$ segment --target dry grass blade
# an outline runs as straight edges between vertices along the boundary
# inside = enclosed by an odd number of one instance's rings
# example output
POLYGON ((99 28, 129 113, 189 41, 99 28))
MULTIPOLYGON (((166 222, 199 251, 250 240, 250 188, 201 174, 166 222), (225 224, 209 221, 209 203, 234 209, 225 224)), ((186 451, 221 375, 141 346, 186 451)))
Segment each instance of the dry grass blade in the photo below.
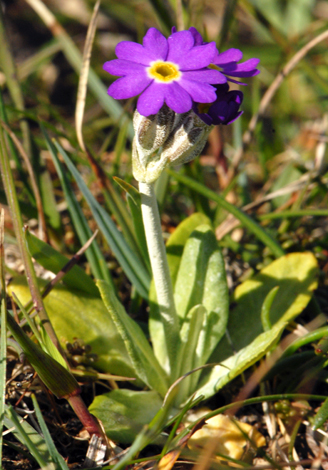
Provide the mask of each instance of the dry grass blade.
POLYGON ((1 125, 8 134, 14 143, 17 149, 24 161, 30 178, 36 202, 39 219, 39 236, 43 241, 48 242, 48 237, 47 237, 45 217, 42 204, 42 200, 30 159, 29 158, 22 145, 16 136, 6 123, 0 120, 1 125))
POLYGON ((88 76, 90 64, 91 53, 96 30, 96 24, 97 16, 100 4, 100 0, 97 0, 93 12, 91 20, 89 25, 85 44, 83 54, 83 59, 79 82, 78 89, 76 106, 75 117, 75 121, 76 131, 78 142, 82 150, 86 152, 86 150, 83 138, 82 129, 83 120, 85 105, 87 89, 88 76))
POLYGON ((230 181, 234 175, 243 155, 244 150, 250 143, 257 123, 259 119, 263 114, 271 100, 285 78, 305 56, 311 49, 321 42, 328 38, 328 29, 310 41, 294 55, 277 76, 265 93, 260 103, 258 111, 252 118, 246 131, 243 136, 242 146, 237 150, 233 158, 230 176, 230 181))

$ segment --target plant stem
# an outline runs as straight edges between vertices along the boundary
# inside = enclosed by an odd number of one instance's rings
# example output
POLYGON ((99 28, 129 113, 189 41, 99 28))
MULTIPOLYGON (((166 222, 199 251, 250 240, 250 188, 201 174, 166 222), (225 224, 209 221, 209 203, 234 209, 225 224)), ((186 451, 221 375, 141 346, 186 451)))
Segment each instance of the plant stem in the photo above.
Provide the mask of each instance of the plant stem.
POLYGON ((84 427, 89 433, 91 435, 95 434, 100 437, 103 437, 103 432, 100 425, 97 420, 89 411, 84 402, 79 394, 78 395, 72 396, 67 399, 75 413, 78 417, 84 427))
POLYGON ((171 374, 171 378, 175 379, 173 371, 176 370, 177 351, 180 343, 179 328, 179 320, 176 312, 171 278, 167 261, 165 246, 164 244, 158 207, 153 184, 143 183, 139 182, 139 190, 141 197, 141 207, 148 249, 157 297, 161 320, 165 333, 166 345, 170 367, 171 374))

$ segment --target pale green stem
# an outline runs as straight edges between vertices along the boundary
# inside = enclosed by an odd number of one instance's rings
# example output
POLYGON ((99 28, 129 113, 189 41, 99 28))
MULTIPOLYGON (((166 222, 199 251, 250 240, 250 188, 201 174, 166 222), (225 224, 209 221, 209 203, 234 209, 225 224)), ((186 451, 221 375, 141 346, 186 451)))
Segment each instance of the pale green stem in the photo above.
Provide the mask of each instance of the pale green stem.
POLYGON ((176 369, 177 352, 179 347, 180 340, 179 331, 179 320, 176 312, 174 300, 172 283, 167 260, 165 247, 163 239, 160 219, 157 202, 154 189, 154 185, 139 182, 139 190, 141 197, 141 207, 148 249, 152 270, 161 320, 164 330, 166 342, 166 347, 170 366, 171 378, 175 378, 173 373, 176 369))

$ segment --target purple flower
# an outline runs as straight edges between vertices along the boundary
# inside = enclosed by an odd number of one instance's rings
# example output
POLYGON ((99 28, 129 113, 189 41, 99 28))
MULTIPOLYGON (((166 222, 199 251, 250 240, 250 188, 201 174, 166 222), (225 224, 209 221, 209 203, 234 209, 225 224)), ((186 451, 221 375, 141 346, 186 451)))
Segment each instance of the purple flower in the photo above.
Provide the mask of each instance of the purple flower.
POLYGON ((228 80, 220 71, 208 68, 217 53, 214 41, 207 44, 201 43, 197 34, 201 37, 195 28, 190 31, 173 32, 167 40, 156 28, 150 28, 143 39, 143 45, 128 41, 124 41, 118 44, 115 51, 118 59, 104 63, 104 69, 111 74, 121 77, 109 87, 108 94, 116 99, 126 99, 140 94, 137 104, 137 110, 141 115, 148 116, 158 112, 164 103, 176 113, 188 112, 193 107, 193 102, 204 103, 210 103, 216 100, 216 89, 210 84, 223 84, 228 80))
POLYGON ((229 87, 227 83, 216 86, 216 93, 217 97, 215 102, 209 105, 195 103, 193 107, 194 112, 208 125, 217 125, 222 124, 226 125, 230 124, 238 118, 243 112, 238 110, 243 100, 243 93, 237 90, 229 91, 229 87))
MULTIPOLYGON (((218 49, 210 67, 220 71, 224 76, 227 75, 229 81, 242 85, 246 85, 246 84, 232 79, 229 77, 252 77, 259 74, 261 72, 256 68, 260 61, 259 59, 253 58, 241 63, 237 63, 243 58, 243 53, 239 49, 232 48, 220 54, 218 49)), ((195 45, 202 45, 206 44, 201 35, 193 26, 189 30, 194 37, 195 45)), ((172 27, 172 32, 176 31, 176 27, 172 27)))
POLYGON ((237 84, 246 85, 246 84, 240 82, 232 79, 229 77, 252 77, 259 74, 261 72, 256 67, 260 61, 259 59, 253 58, 241 63, 237 63, 243 58, 243 53, 238 49, 231 48, 226 51, 222 53, 217 52, 212 64, 217 68, 221 70, 223 74, 228 76, 228 80, 237 84))

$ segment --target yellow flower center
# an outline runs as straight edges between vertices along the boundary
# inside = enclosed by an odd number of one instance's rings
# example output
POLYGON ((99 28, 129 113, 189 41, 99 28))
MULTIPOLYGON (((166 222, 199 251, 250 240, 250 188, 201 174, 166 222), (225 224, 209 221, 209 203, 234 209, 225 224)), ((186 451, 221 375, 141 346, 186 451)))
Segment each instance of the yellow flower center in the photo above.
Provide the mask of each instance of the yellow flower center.
POLYGON ((167 83, 172 81, 177 80, 181 77, 181 73, 177 65, 171 62, 155 61, 151 65, 147 70, 149 76, 154 79, 158 82, 162 82, 167 83))

